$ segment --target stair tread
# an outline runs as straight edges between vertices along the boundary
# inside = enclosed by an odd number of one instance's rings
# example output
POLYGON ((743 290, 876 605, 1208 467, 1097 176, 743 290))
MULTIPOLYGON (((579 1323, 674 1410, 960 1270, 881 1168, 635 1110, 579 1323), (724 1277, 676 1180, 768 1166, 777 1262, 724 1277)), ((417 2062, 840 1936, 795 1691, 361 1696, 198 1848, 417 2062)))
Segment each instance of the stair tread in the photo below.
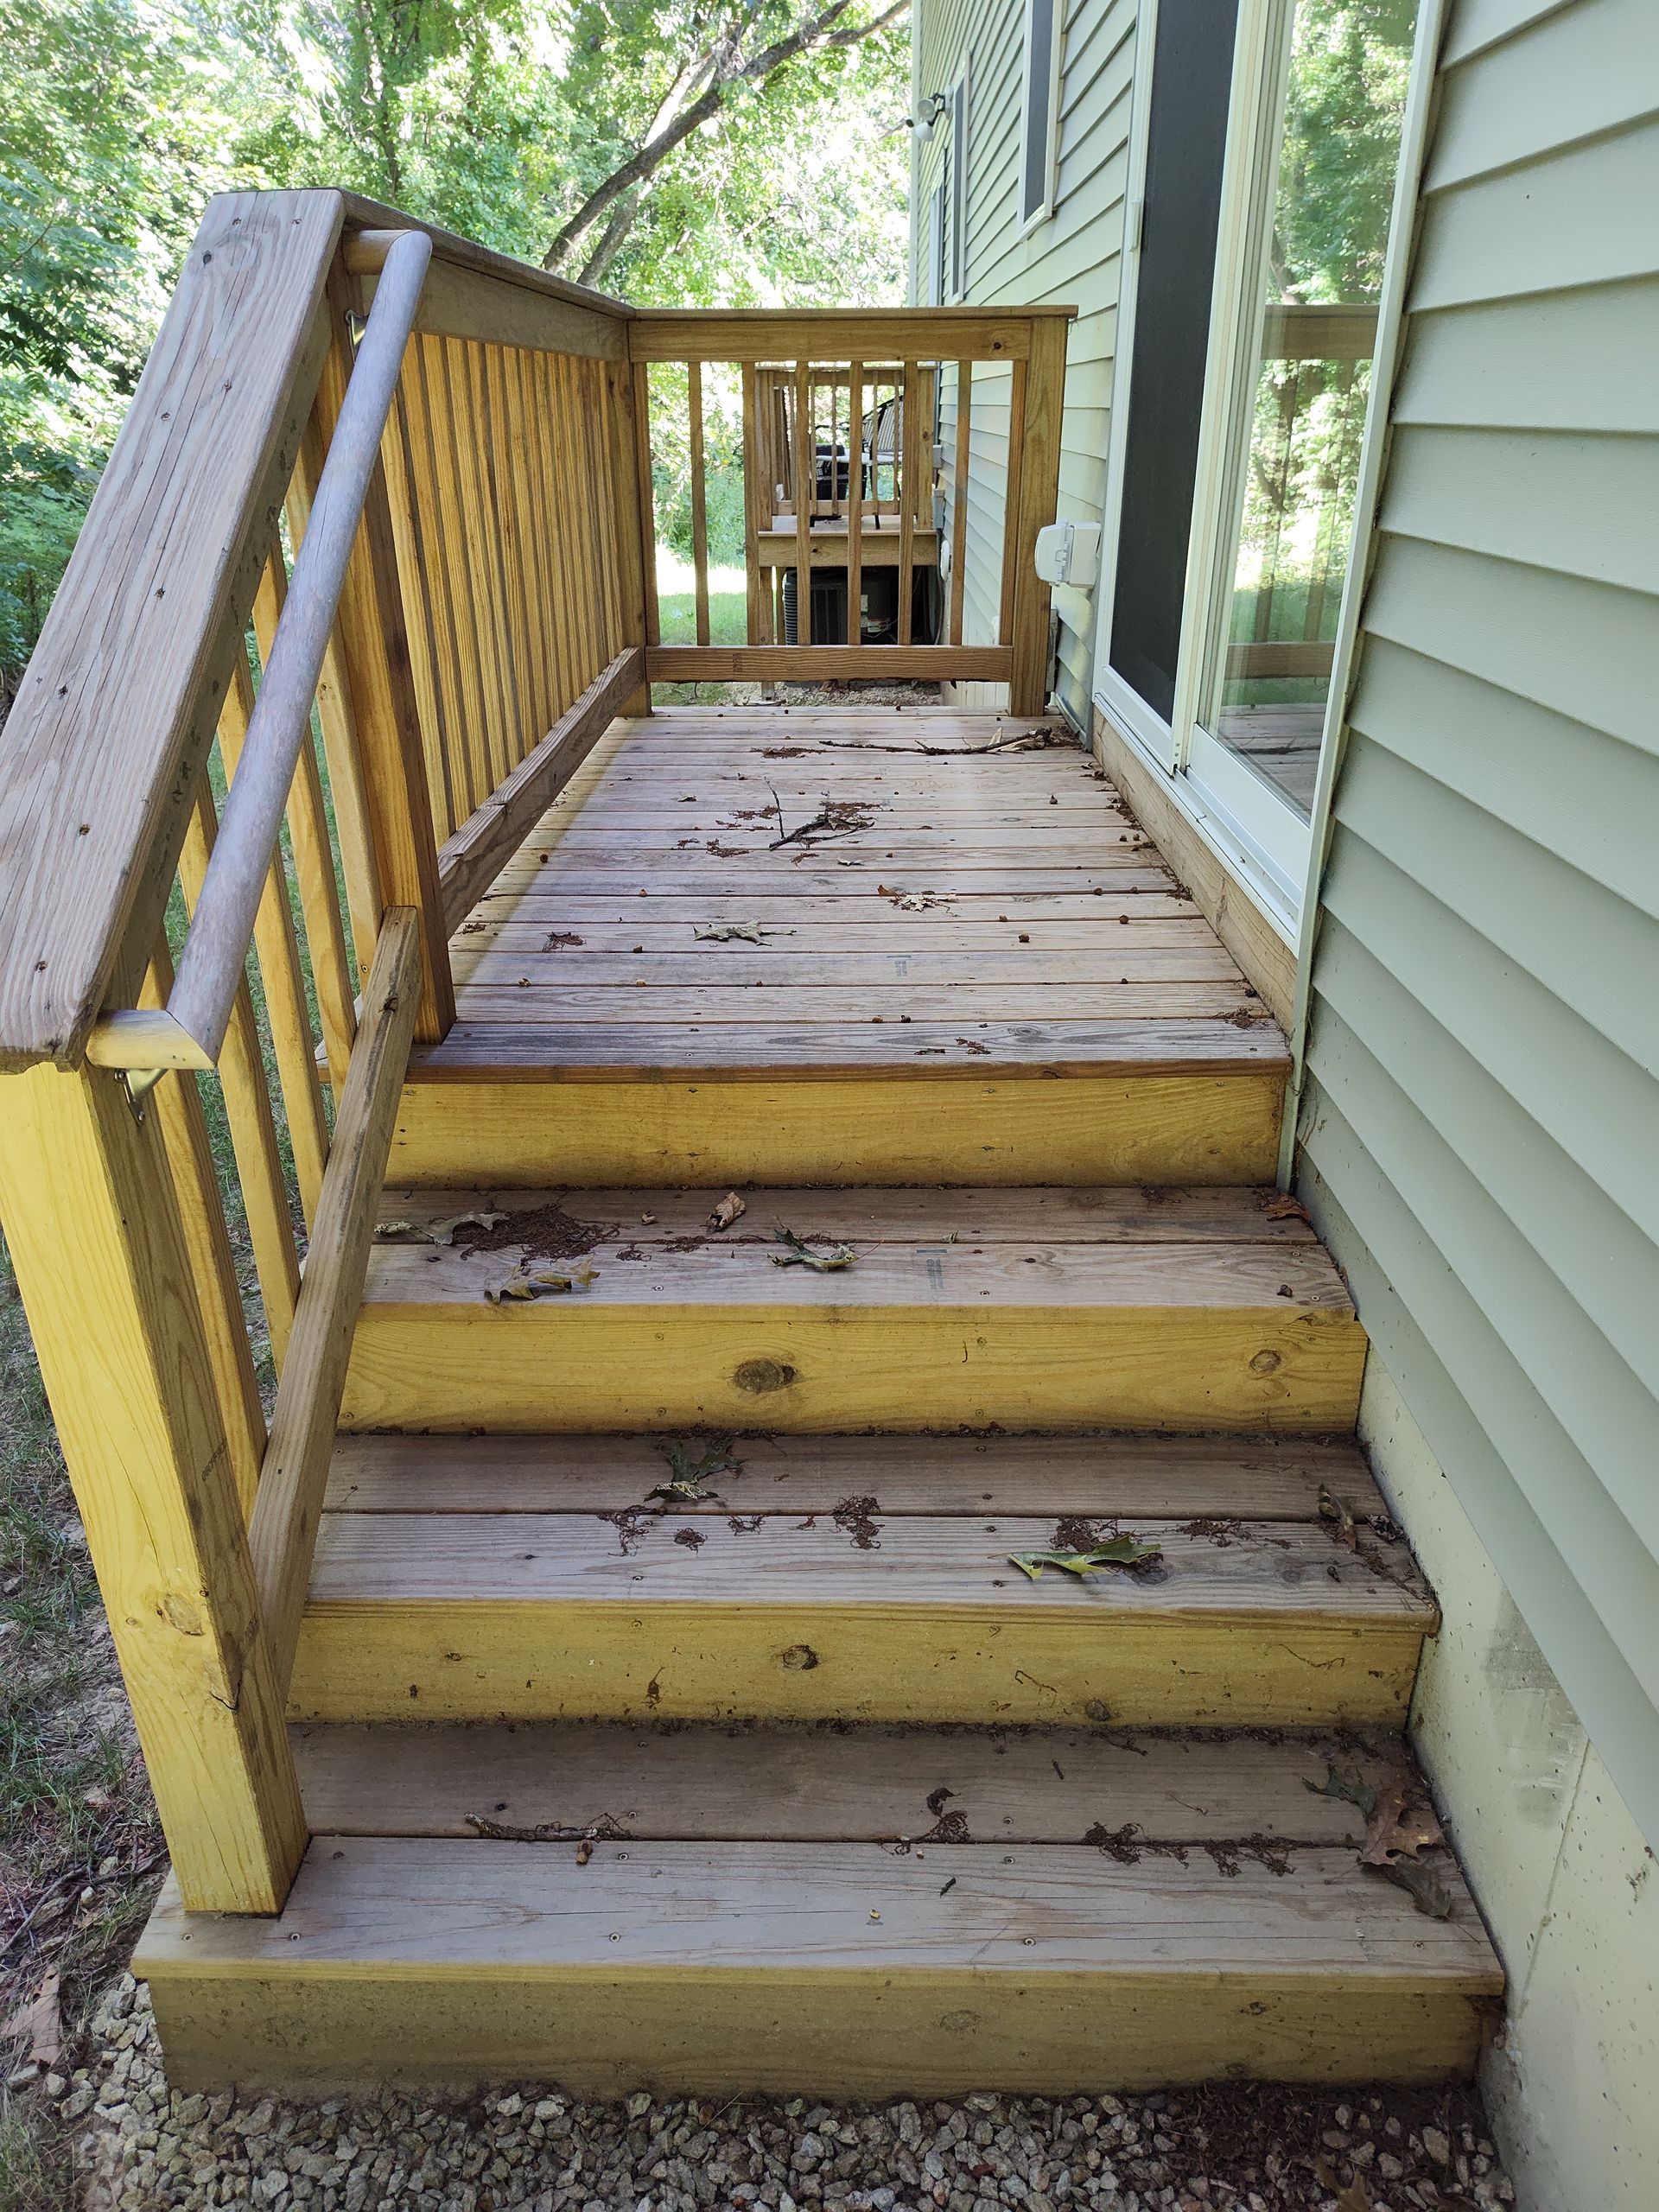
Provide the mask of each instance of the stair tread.
MULTIPOLYGON (((997 1306, 1258 1308, 1287 1319, 1352 1320, 1353 1306, 1332 1259, 1311 1236, 1274 1236, 1256 1191, 1208 1192, 1193 1233, 1178 1241, 1140 1234, 1103 1208, 1105 1234, 1025 1192, 1005 1192, 1002 1216, 1005 1230, 973 1243, 976 1222, 992 1217, 982 1194, 945 1190, 903 1193, 902 1210, 869 1230, 855 1230, 856 1194, 750 1190, 742 1222, 731 1235, 706 1234, 696 1222, 692 1249, 637 1220, 640 1211, 662 1211, 653 1193, 632 1193, 635 1219, 599 1240, 584 1256, 597 1275, 561 1310, 639 1305, 976 1308, 982 1300, 997 1306), (833 1272, 775 1264, 774 1224, 783 1222, 804 1234, 850 1236, 857 1255, 853 1265, 833 1272)), ((381 1240, 372 1252, 365 1306, 482 1302, 486 1288, 513 1272, 525 1250, 519 1243, 475 1251, 381 1240)), ((436 1192, 423 1202, 438 1216, 468 1211, 466 1193, 436 1192)), ((556 1192, 519 1193, 513 1205, 531 1211, 556 1201, 556 1192)))
POLYGON ((969 1842, 1079 1845, 1098 1826, 1132 1863, 1135 1843, 1202 1847, 1262 1835, 1296 1846, 1358 1848, 1367 1823, 1356 1804, 1324 1790, 1329 1770, 1379 1789, 1411 1771, 1399 1738, 1321 1733, 935 1727, 830 1722, 728 1726, 578 1722, 297 1726, 289 1730, 309 1817, 326 1833, 477 1837, 479 1816, 508 1828, 558 1827, 574 1839, 591 1827, 616 1840, 922 1842, 947 1814, 969 1842))
MULTIPOLYGON (((733 1440, 741 1471, 723 1471, 706 1503, 683 1507, 688 1516, 765 1510, 830 1514, 850 1496, 876 1494, 883 1515, 1009 1513, 1189 1519, 1319 1521, 1322 1489, 1362 1523, 1389 1518, 1360 1449, 1351 1440, 1107 1435, 754 1436, 733 1440)), ((620 1511, 637 1503, 665 1475, 664 1439, 646 1435, 478 1435, 458 1439, 368 1433, 339 1439, 331 1466, 326 1510, 340 1513, 526 1513, 620 1511)))
MULTIPOLYGON (((1210 1241, 1316 1247, 1316 1238, 1306 1214, 1272 1189, 1255 1186, 1181 1189, 1108 1185, 1015 1187, 987 1189, 768 1187, 743 1192, 747 1212, 723 1235, 708 1234, 709 1211, 719 1194, 703 1187, 672 1189, 607 1188, 544 1190, 401 1189, 387 1185, 379 1211, 382 1222, 406 1221, 419 1233, 470 1212, 532 1213, 553 1202, 578 1223, 603 1224, 617 1232, 614 1241, 649 1250, 691 1236, 705 1249, 771 1243, 776 1218, 817 1235, 864 1243, 937 1243, 950 1236, 965 1244, 1179 1243, 1210 1241)), ((512 1227, 505 1223, 494 1234, 508 1239, 512 1227)))
POLYGON ((1176 1020, 1147 1016, 1116 1020, 775 1021, 760 1010, 752 1020, 706 1024, 690 1022, 575 1023, 556 1018, 522 1023, 459 1019, 440 1044, 416 1047, 410 1058, 409 1081, 415 1085, 448 1080, 642 1081, 710 1077, 730 1082, 798 1073, 820 1080, 840 1077, 865 1081, 920 1078, 1179 1073, 1210 1075, 1281 1073, 1289 1065, 1284 1035, 1268 1018, 1239 1023, 1225 1014, 1176 1020))
POLYGON ((1274 1617, 1349 1625, 1376 1619, 1433 1623, 1435 1610, 1402 1547, 1368 1547, 1384 1566, 1336 1546, 1325 1530, 1294 1523, 1248 1525, 1222 1538, 1192 1534, 1185 1524, 1139 1522, 1132 1533, 1163 1548, 1155 1571, 1079 1577, 1052 1570, 1032 1580, 1008 1557, 1054 1547, 1053 1516, 975 1521, 916 1516, 883 1520, 868 1550, 831 1519, 804 1527, 791 1515, 690 1518, 644 1509, 627 1529, 599 1515, 338 1515, 325 1516, 315 1560, 308 1609, 378 1603, 492 1604, 731 1609, 804 1623, 828 1608, 919 1608, 931 1614, 971 1610, 1014 1622, 1027 1616, 1117 1623, 1201 1615, 1274 1617))
POLYGON ((140 1974, 245 1970, 278 1981, 313 1975, 324 1965, 367 1974, 432 1967, 489 1968, 514 1979, 571 1972, 667 1978, 836 1973, 1043 1978, 1133 1974, 1260 1980, 1325 1975, 1497 1993, 1503 1976, 1467 1896, 1446 1920, 1420 1913, 1402 1890, 1364 1875, 1351 1850, 1313 1848, 1289 1853, 1286 1874, 1249 1859, 1225 1874, 1205 1854, 1180 1862, 1161 1854, 1124 1866, 1084 1846, 950 1846, 899 1854, 875 1844, 596 1843, 582 1866, 569 1845, 315 1834, 283 1914, 274 1919, 184 1915, 166 1891, 140 1949, 140 1974))

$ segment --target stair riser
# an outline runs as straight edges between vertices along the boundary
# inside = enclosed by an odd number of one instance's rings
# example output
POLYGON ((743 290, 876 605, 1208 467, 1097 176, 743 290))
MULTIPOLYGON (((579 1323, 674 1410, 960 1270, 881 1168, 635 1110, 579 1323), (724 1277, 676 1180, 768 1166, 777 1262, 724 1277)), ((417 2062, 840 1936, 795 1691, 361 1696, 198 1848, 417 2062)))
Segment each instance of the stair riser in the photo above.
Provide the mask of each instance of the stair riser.
POLYGON ((638 1084, 447 1082, 405 1087, 386 1177, 391 1185, 529 1188, 588 1183, 632 1187, 772 1183, 853 1186, 940 1182, 968 1186, 1112 1184, 1215 1185, 1270 1182, 1274 1176, 1283 1089, 1281 1071, 1055 1078, 638 1084))
POLYGON ((1408 1707, 1424 1630, 1421 1619, 1342 1624, 1272 1613, 1128 1619, 1039 1618, 1006 1611, 819 1606, 560 1605, 494 1602, 315 1605, 306 1616, 289 1698, 295 1720, 793 1719, 1122 1726, 1401 1726, 1408 1707))
POLYGON ((614 1976, 401 1971, 308 1977, 302 1966, 280 1977, 235 1979, 151 1969, 150 1988, 173 2087, 347 2085, 396 2079, 458 2088, 505 2079, 547 2079, 579 2095, 613 2099, 643 2086, 663 2094, 730 2095, 745 2091, 825 2097, 954 2096, 981 2089, 1058 2094, 1147 2088, 1232 2076, 1313 2082, 1427 2082, 1472 2074, 1482 2037, 1481 2002, 1457 1993, 1331 1975, 1139 1974, 693 1972, 614 1976))
POLYGON ((340 1421, 343 1429, 661 1430, 700 1426, 810 1433, 873 1427, 898 1432, 963 1426, 1316 1433, 1349 1430, 1356 1416, 1366 1339, 1355 1319, 1338 1312, 1264 1307, 1014 1306, 938 1307, 584 1306, 578 1295, 508 1307, 369 1304, 359 1322, 340 1421))

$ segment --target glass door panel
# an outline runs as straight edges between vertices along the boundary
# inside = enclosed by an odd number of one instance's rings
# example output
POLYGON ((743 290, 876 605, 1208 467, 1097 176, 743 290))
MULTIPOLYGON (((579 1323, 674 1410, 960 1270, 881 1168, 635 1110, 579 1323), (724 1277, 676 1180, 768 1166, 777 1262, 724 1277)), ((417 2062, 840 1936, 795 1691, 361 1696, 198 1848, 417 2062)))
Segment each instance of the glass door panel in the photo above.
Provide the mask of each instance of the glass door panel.
POLYGON ((1255 296, 1248 303, 1257 372, 1234 434, 1233 533, 1221 583, 1224 597, 1187 767, 1197 781, 1239 795, 1233 763, 1266 786, 1267 811, 1250 804, 1258 833, 1282 809, 1288 874, 1297 832, 1309 819, 1332 683, 1337 626, 1354 536, 1356 496, 1417 0, 1294 0, 1275 174, 1268 179, 1255 296))
MULTIPOLYGON (((1144 195, 1138 257, 1117 553, 1107 661, 1111 676, 1167 731, 1175 695, 1210 323, 1237 0, 1157 0, 1144 195)), ((1152 734, 1145 715, 1136 715, 1144 735, 1152 734)))

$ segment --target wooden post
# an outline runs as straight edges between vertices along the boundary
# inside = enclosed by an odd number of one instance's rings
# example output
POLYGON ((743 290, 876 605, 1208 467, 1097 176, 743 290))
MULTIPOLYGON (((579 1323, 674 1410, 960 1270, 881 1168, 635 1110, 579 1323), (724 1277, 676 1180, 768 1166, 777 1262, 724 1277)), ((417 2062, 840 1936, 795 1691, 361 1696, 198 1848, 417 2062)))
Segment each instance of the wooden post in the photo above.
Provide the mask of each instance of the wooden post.
MULTIPOLYGON (((336 632, 347 677, 357 733, 381 894, 389 904, 414 906, 423 920, 423 984, 416 1035, 422 1043, 439 1042, 454 1020, 454 1002, 436 860, 436 848, 384 467, 376 462, 338 605, 336 632)), ((351 343, 346 327, 350 283, 337 262, 327 287, 330 337, 316 404, 326 431, 331 435, 351 372, 351 343)))
MULTIPOLYGON (((605 374, 612 396, 610 473, 617 512, 625 613, 625 642, 646 646, 659 643, 660 632, 656 583, 654 509, 651 472, 648 367, 620 360, 605 363, 605 374)), ((624 709, 632 715, 651 712, 651 689, 644 683, 624 709)))
POLYGON ((1068 327, 1062 318, 1033 317, 1020 461, 1015 524, 1009 547, 1013 565, 1012 674, 1009 690, 1009 710, 1014 715, 1039 715, 1046 708, 1051 588, 1038 578, 1033 566, 1037 532, 1056 518, 1068 327))
POLYGON ((750 646, 767 642, 768 613, 766 599, 766 580, 760 566, 759 533, 771 525, 771 495, 763 492, 763 466, 755 366, 745 362, 741 367, 745 532, 745 571, 747 608, 746 640, 750 646))
POLYGON ((182 1897, 188 1908, 259 1914, 280 1911, 308 1837, 275 1679, 257 1611, 252 1567, 158 1115, 137 1122, 114 1074, 40 1066, 0 1082, 0 1210, 182 1897))
POLYGON ((899 434, 899 546, 897 642, 903 647, 912 641, 914 574, 914 533, 917 514, 919 437, 919 381, 915 363, 907 359, 902 364, 899 434))

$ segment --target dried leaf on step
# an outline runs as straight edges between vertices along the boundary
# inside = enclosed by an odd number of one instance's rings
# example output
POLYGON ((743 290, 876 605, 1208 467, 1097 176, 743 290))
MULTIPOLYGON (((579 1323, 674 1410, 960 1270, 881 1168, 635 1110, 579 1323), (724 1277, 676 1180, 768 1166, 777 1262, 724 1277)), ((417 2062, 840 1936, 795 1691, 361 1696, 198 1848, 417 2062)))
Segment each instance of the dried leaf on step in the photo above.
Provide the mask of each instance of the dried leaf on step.
POLYGON ((584 1264, 568 1274, 518 1271, 496 1286, 486 1286, 483 1294, 486 1301, 497 1305, 507 1300, 524 1302, 544 1296, 567 1294, 591 1285, 597 1278, 597 1269, 584 1264))
POLYGON ((747 1212, 747 1203, 736 1192, 729 1192, 714 1208, 708 1218, 708 1227, 711 1232, 719 1233, 728 1229, 747 1212))
POLYGON ((1009 1562, 1019 1567, 1032 1581, 1039 1580, 1044 1567, 1052 1567, 1079 1578, 1115 1567, 1133 1568, 1161 1554, 1162 1546, 1157 1543, 1145 1544, 1134 1536, 1120 1536, 1101 1545, 1081 1551, 1049 1550, 1008 1555, 1009 1562))
POLYGON ((670 1469, 670 1479, 646 1492, 647 1501, 658 1500, 665 1505, 706 1502, 713 1495, 703 1486, 715 1474, 721 1471, 741 1472, 741 1464, 734 1454, 733 1440, 728 1438, 713 1442, 695 1462, 685 1445, 677 1442, 668 1445, 665 1452, 670 1469))
POLYGON ((810 1243, 779 1224, 775 1230, 776 1239, 786 1249, 768 1255, 773 1264, 782 1267, 800 1264, 817 1272, 836 1271, 852 1266, 857 1255, 852 1247, 843 1243, 826 1251, 814 1250, 810 1243))
POLYGON ((1375 1868, 1373 1872, 1407 1891, 1419 1911, 1435 1919, 1450 1919, 1454 1910, 1454 1897, 1433 1865, 1413 1858, 1402 1857, 1375 1868))
POLYGON ((508 1218, 505 1212, 492 1211, 475 1211, 435 1221, 428 1225, 428 1240, 435 1245, 448 1246, 453 1244, 456 1232, 463 1227, 474 1227, 488 1231, 508 1218))
POLYGON ((423 1225, 406 1219, 376 1224, 374 1235, 379 1242, 424 1243, 440 1246, 452 1246, 456 1232, 462 1227, 470 1226, 489 1230, 508 1218, 505 1213, 498 1211, 470 1211, 454 1217, 440 1218, 423 1225))
POLYGON ((62 2032, 60 2004, 60 1974, 55 1967, 48 1968, 35 1997, 22 2005, 0 2028, 0 2042, 10 2044, 27 2040, 26 2061, 47 2066, 54 2065, 61 2055, 62 2032))
POLYGON ((1262 1211, 1265 1217, 1271 1220, 1296 1219, 1308 1220, 1306 1209, 1300 1201, 1289 1193, 1276 1193, 1262 1203, 1262 1211))
POLYGON ((1304 1785, 1310 1792, 1350 1803, 1360 1809, 1369 1821, 1376 1808, 1377 1796, 1376 1790, 1361 1779, 1344 1777, 1332 1765, 1327 1765, 1326 1779, 1322 1785, 1307 1781, 1304 1785))
POLYGON ((1354 1516, 1346 1506, 1325 1485, 1321 1484, 1318 1496, 1319 1511, 1321 1518, 1328 1523, 1333 1539, 1352 1553, 1358 1549, 1358 1534, 1354 1516))
POLYGON ((759 944, 763 944, 767 936, 777 933, 765 931, 758 922, 742 923, 714 923, 695 928, 693 936, 699 941, 715 943, 742 941, 759 944))
POLYGON ((1380 1793, 1370 1818, 1361 1855, 1363 1864, 1385 1869, 1402 1855, 1414 1859, 1420 1852, 1442 1845, 1444 1834, 1433 1809, 1427 1805, 1408 1807, 1406 1789, 1400 1784, 1391 1784, 1380 1793))

